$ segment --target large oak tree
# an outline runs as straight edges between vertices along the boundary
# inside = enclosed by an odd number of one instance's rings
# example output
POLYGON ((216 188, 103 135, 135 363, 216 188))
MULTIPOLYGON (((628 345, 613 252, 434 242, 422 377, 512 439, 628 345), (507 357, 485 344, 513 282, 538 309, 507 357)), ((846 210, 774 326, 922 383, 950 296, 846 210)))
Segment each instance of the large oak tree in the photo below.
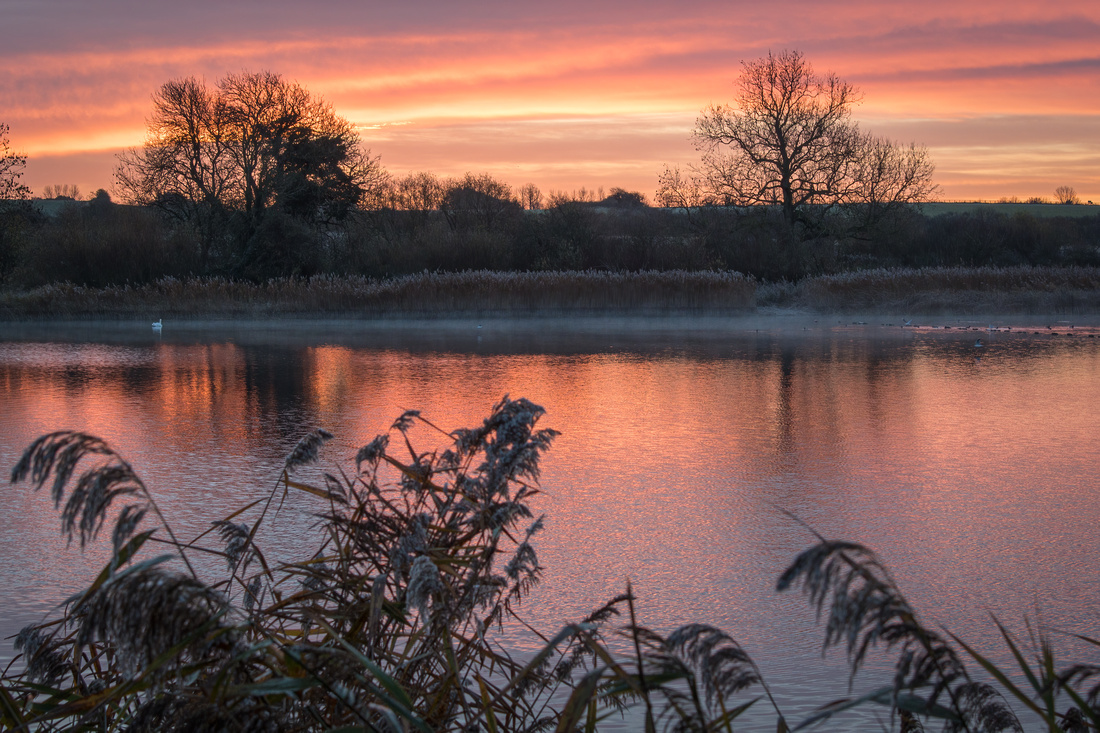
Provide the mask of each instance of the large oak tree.
POLYGON ((212 87, 195 77, 168 81, 153 95, 153 112, 148 119, 145 145, 120 156, 115 178, 124 199, 130 203, 153 206, 194 224, 201 233, 203 263, 207 261, 210 248, 231 221, 247 256, 263 256, 256 252, 256 233, 270 230, 273 217, 282 217, 312 227, 338 221, 371 196, 386 176, 377 159, 361 148, 357 132, 347 120, 335 114, 332 107, 300 86, 270 72, 229 74, 212 87))

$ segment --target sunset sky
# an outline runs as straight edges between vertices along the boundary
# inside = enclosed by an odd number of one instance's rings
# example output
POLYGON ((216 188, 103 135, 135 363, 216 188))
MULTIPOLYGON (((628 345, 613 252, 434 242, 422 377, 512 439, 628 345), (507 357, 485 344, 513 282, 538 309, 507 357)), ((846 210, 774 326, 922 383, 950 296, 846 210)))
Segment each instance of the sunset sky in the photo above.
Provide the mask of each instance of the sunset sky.
POLYGON ((862 90, 865 100, 854 113, 864 128, 906 142, 926 144, 936 164, 944 200, 1046 196, 1063 183, 1100 204, 1100 4, 1093 0, 1063 0, 1059 3, 926 0, 920 3, 793 1, 774 3, 693 1, 546 2, 425 0, 338 2, 146 0, 5 0, 0 6, 0 122, 10 125, 10 144, 29 158, 23 181, 38 195, 46 184, 77 184, 86 193, 111 186, 116 153, 142 142, 152 93, 166 80, 193 75, 215 81, 228 72, 272 70, 322 96, 360 129, 364 143, 393 174, 426 169, 445 176, 484 170, 516 186, 531 181, 545 191, 618 186, 652 195, 662 166, 696 160, 688 135, 703 106, 732 101, 740 62, 785 49, 800 49, 819 71, 833 71, 862 90))

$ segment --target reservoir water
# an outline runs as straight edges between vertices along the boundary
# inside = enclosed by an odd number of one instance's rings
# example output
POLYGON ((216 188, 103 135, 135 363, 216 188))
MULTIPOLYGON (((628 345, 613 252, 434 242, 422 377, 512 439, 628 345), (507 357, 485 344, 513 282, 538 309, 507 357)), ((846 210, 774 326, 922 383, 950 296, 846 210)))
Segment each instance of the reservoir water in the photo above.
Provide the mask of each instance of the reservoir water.
MULTIPOLYGON (((562 432, 543 463, 543 494, 534 503, 548 518, 536 544, 545 577, 522 611, 531 625, 551 633, 633 584, 643 624, 666 632, 687 622, 711 623, 729 632, 755 658, 792 719, 849 692, 842 650, 821 658, 822 629, 801 593, 775 593, 775 580, 814 537, 784 509, 828 538, 856 540, 875 549, 927 625, 945 628, 1008 663, 990 613, 1023 635, 1025 617, 1056 631, 1100 636, 1100 333, 1086 324, 1006 318, 991 324, 941 318, 917 327, 821 318, 529 321, 166 325, 158 334, 146 324, 0 325, 0 463, 7 471, 34 437, 61 428, 100 435, 134 465, 181 537, 197 536, 216 519, 269 492, 290 449, 305 432, 321 426, 337 436, 324 449, 322 464, 353 470, 354 453, 410 408, 446 429, 476 426, 503 395, 528 398, 548 411, 540 424, 562 432)), ((107 536, 83 551, 65 543, 49 496, 4 481, 0 502, 0 631, 7 638, 88 582, 106 559, 107 536)), ((293 555, 313 536, 308 495, 289 501, 272 552, 293 555)), ((1099 660, 1096 653, 1058 632, 1052 637, 1063 662, 1099 660)), ((889 682, 889 660, 875 658, 854 691, 889 682)), ((0 661, 12 658, 11 641, 0 642, 0 661)))

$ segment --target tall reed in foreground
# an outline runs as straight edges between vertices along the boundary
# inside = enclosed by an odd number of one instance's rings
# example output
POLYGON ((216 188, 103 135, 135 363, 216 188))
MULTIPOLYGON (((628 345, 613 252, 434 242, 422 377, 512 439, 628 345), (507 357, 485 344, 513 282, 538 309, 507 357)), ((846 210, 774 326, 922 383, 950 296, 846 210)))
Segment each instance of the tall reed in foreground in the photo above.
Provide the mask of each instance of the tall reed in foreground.
POLYGON ((111 526, 112 558, 85 590, 66 601, 59 618, 29 627, 15 639, 22 656, 0 677, 0 722, 9 730, 563 731, 597 730, 603 721, 626 714, 644 731, 734 731, 750 706, 770 705, 778 732, 813 726, 859 704, 883 704, 900 731, 918 731, 938 719, 945 731, 1014 731, 1023 729, 997 688, 972 679, 954 642, 1000 682, 1002 690, 1039 715, 1048 731, 1089 731, 1100 725, 1100 666, 1078 664, 1058 672, 1048 643, 1030 663, 1008 631, 1001 631, 1033 690, 1025 691, 963 641, 923 626, 877 557, 863 546, 823 539, 797 557, 778 582, 779 591, 801 587, 826 621, 826 646, 844 645, 854 675, 873 645, 899 650, 895 679, 866 695, 828 704, 795 726, 787 720, 751 657, 729 634, 709 626, 691 623, 664 635, 641 624, 631 586, 584 619, 542 637, 541 651, 519 659, 498 644, 504 624, 522 623, 518 609, 542 572, 532 542, 543 523, 530 509, 538 490, 539 461, 558 433, 536 427, 544 410, 526 400, 503 399, 480 426, 446 433, 415 412, 406 412, 384 433, 356 453, 354 472, 322 473, 318 482, 301 479, 302 466, 315 462, 329 434, 318 429, 304 437, 291 453, 271 495, 213 523, 203 535, 185 542, 174 533, 149 490, 125 460, 95 437, 69 432, 49 433, 33 443, 13 470, 12 479, 47 488, 61 510, 62 532, 84 545, 111 526), (320 540, 308 553, 284 562, 267 557, 258 541, 259 531, 291 490, 314 499, 320 540), (418 453, 410 435, 415 427, 435 433, 444 447, 418 453), (633 652, 616 655, 610 634, 619 634, 633 652), (205 569, 199 555, 218 559, 215 570, 205 569), (140 552, 154 545, 165 551, 147 558, 140 552), (1061 692, 1075 705, 1060 711, 1061 692))

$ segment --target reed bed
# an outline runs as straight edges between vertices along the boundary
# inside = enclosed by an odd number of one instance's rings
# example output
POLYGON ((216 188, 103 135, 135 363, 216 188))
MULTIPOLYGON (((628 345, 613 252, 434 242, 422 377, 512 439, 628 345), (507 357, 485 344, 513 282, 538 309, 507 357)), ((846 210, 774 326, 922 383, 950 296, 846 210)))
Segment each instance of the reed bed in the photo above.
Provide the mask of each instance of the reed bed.
POLYGON ((1022 267, 959 267, 912 269, 874 269, 808 278, 779 295, 770 294, 774 300, 817 311, 924 313, 969 312, 978 313, 1100 313, 1100 269, 1089 267, 1022 267))
POLYGON ((276 279, 258 283, 217 278, 176 279, 164 278, 148 285, 94 288, 65 284, 46 285, 27 292, 0 294, 0 316, 8 319, 42 317, 62 318, 167 317, 228 318, 305 315, 366 317, 390 315, 449 316, 458 313, 550 313, 628 311, 744 311, 752 308, 756 281, 736 272, 643 271, 639 272, 575 271, 503 272, 481 270, 453 273, 424 273, 385 280, 351 276, 276 279))
POLYGON ((750 654, 723 630, 691 622, 664 635, 643 625, 631 586, 576 623, 538 633, 545 645, 532 658, 516 659, 495 641, 504 620, 520 619, 522 601, 543 572, 531 539, 543 528, 530 506, 538 491, 539 461, 558 433, 538 426, 544 410, 526 400, 505 397, 480 426, 445 432, 415 411, 406 412, 384 433, 358 451, 353 468, 303 478, 331 435, 319 429, 307 434, 292 451, 270 496, 218 520, 198 538, 178 538, 147 487, 124 459, 96 437, 62 431, 41 437, 24 452, 11 477, 48 491, 61 512, 62 530, 83 546, 109 528, 113 557, 86 589, 69 599, 58 618, 23 629, 15 642, 22 655, 0 676, 0 725, 11 731, 93 730, 98 731, 594 731, 626 714, 644 731, 735 731, 744 712, 756 704, 772 711, 778 733, 837 722, 833 717, 855 706, 877 705, 889 714, 881 726, 910 733, 935 725, 945 731, 1023 731, 1005 696, 1034 713, 1050 733, 1085 733, 1100 726, 1100 666, 1081 664, 1059 668, 1041 630, 1027 647, 1000 628, 1029 686, 1021 687, 963 640, 923 624, 874 552, 860 545, 821 538, 793 561, 777 582, 778 592, 802 591, 825 626, 825 646, 844 648, 854 677, 870 648, 881 645, 897 655, 896 671, 883 685, 860 697, 826 703, 804 721, 788 721, 750 654), (266 555, 256 537, 290 491, 315 500, 318 541, 300 557, 277 563, 266 555), (212 579, 196 573, 194 559, 204 553, 218 560, 221 571, 212 579), (999 688, 975 679, 966 665, 971 661, 1001 683, 999 688), (425 430, 440 447, 423 453, 413 448, 425 430), (634 652, 618 656, 609 642, 616 635, 634 652))
POLYGON ((275 279, 260 283, 219 278, 161 279, 147 285, 92 288, 65 283, 45 285, 31 290, 0 292, 0 319, 184 318, 209 319, 288 317, 446 317, 458 315, 511 315, 711 313, 746 313, 765 306, 821 312, 1083 314, 1100 313, 1100 267, 957 267, 914 269, 876 269, 812 277, 796 282, 763 283, 735 271, 569 271, 424 273, 387 279, 350 276, 275 279))

